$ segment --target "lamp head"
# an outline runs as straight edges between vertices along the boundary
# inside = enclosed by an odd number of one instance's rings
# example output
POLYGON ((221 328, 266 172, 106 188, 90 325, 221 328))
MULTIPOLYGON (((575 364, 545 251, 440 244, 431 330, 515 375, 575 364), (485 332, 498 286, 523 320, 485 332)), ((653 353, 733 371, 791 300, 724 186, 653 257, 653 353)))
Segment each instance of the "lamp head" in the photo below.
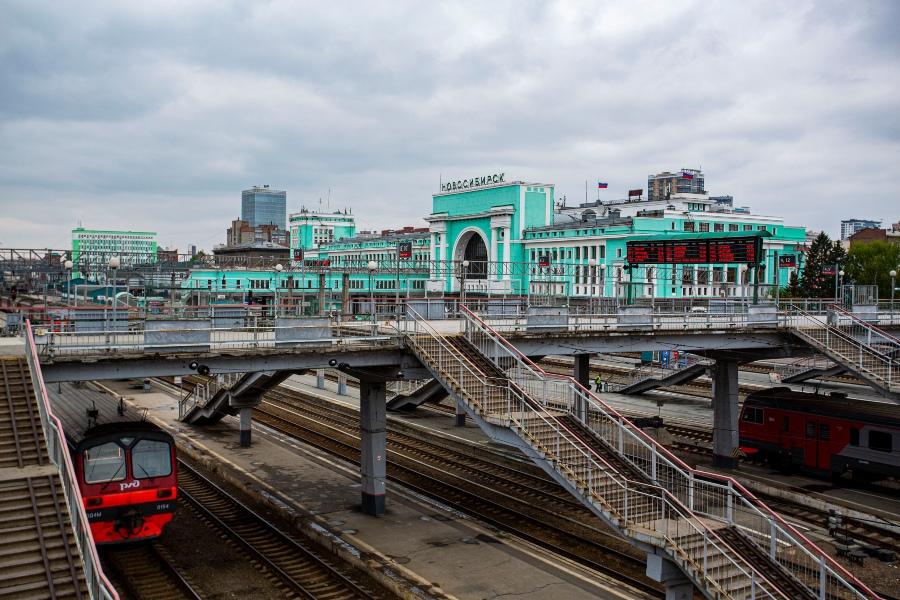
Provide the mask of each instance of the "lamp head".
POLYGON ((891 270, 889 273, 890 277, 895 278, 897 274, 897 271, 895 270, 891 270))
POLYGON ((120 267, 121 261, 120 263, 120 259, 118 256, 114 256, 109 259, 108 263, 108 267, 111 269, 116 269, 120 267))
POLYGON ((71 270, 73 267, 74 263, 70 260, 66 260, 64 264, 64 266, 67 270, 71 270))
POLYGON ((370 260, 367 265, 368 269, 370 272, 374 272, 377 268, 377 264, 374 260, 370 260))
POLYGON ((277 263, 274 268, 276 272, 280 272, 283 271, 284 268, 282 264, 281 263, 277 263))
POLYGON ((462 261, 462 265, 464 268, 468 268, 470 264, 470 261, 468 260, 464 260, 462 261))

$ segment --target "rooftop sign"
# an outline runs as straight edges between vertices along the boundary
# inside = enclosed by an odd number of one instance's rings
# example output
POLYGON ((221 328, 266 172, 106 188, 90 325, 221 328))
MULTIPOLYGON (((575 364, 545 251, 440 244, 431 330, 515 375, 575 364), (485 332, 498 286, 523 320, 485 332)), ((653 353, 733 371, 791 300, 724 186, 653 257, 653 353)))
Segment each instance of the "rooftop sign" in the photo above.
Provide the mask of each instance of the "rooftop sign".
POLYGON ((441 184, 441 192, 446 192, 459 191, 491 185, 505 182, 505 173, 499 173, 490 175, 448 182, 441 184))

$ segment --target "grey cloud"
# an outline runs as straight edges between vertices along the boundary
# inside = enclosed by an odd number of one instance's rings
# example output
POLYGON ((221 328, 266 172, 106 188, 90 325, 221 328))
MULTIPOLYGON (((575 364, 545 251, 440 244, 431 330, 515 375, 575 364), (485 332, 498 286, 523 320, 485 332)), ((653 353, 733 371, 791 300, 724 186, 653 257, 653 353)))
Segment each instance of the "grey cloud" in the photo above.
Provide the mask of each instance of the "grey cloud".
POLYGON ((59 3, 11 2, 0 26, 0 206, 18 220, 0 222, 0 243, 12 245, 68 244, 68 230, 80 218, 92 226, 151 228, 164 242, 213 244, 239 211, 239 190, 258 182, 288 188, 289 208, 315 204, 330 189, 335 206, 352 205, 362 226, 383 227, 412 223, 427 213, 439 179, 496 168, 518 178, 552 182, 571 200, 583 199, 585 178, 610 180, 610 197, 643 185, 650 171, 703 165, 711 192, 732 194, 761 213, 783 214, 789 221, 835 232, 854 190, 853 214, 892 220, 884 201, 898 188, 900 70, 897 59, 897 5, 893 2, 756 4, 693 2, 600 3, 538 2, 425 4, 394 1, 376 9, 357 3, 313 4, 276 1, 261 3, 59 3))

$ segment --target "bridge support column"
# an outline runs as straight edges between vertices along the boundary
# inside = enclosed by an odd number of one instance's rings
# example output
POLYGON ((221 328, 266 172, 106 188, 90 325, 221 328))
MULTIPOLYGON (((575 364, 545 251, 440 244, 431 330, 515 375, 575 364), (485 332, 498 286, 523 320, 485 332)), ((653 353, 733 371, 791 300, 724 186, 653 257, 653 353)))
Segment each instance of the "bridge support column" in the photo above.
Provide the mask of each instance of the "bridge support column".
POLYGON ((665 600, 691 600, 693 596, 693 585, 679 568, 673 562, 654 554, 648 554, 646 574, 650 579, 662 583, 665 587, 665 600))
POLYGON ((466 424, 466 412, 461 402, 458 401, 456 404, 455 426, 460 427, 464 427, 466 424))
POLYGON ((737 466, 736 450, 739 446, 739 439, 738 368, 738 362, 734 360, 722 359, 716 359, 713 376, 713 418, 714 422, 713 433, 713 464, 718 467, 733 468, 737 466))
MULTIPOLYGON (((587 389, 591 388, 590 373, 590 354, 576 354, 574 357, 574 366, 573 377, 576 381, 587 389)), ((575 401, 575 414, 580 420, 585 421, 587 414, 586 399, 576 396, 575 401)))
POLYGON ((379 516, 385 513, 386 447, 386 387, 383 381, 376 382, 360 379, 361 456, 362 512, 369 515, 379 516))
POLYGON ((325 369, 316 369, 316 387, 319 389, 325 389, 325 369))
POLYGON ((240 433, 240 447, 251 447, 251 437, 252 407, 243 407, 239 409, 240 433))
POLYGON ((343 374, 338 374, 338 380, 337 395, 347 395, 347 376, 343 374))

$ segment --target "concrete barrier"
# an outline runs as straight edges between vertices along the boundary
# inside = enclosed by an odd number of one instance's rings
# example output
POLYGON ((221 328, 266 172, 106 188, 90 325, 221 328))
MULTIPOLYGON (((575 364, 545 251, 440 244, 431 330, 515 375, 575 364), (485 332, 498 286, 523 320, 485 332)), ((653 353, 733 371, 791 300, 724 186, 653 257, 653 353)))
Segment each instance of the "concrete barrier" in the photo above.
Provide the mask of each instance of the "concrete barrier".
POLYGON ((146 352, 168 353, 173 352, 206 352, 210 351, 211 335, 211 323, 209 319, 182 319, 172 320, 161 319, 145 321, 145 329, 144 340, 146 352))

